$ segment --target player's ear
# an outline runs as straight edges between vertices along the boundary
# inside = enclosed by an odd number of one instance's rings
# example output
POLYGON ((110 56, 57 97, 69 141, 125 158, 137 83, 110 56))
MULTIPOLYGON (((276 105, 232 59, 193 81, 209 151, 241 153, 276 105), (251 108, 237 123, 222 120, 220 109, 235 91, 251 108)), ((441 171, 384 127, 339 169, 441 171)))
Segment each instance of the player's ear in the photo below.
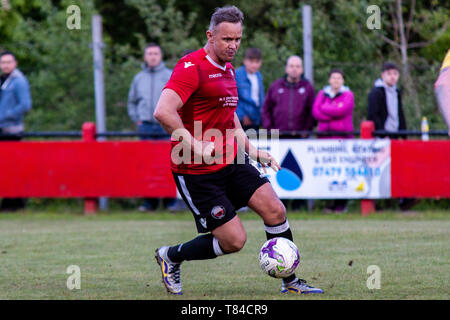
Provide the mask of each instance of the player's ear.
POLYGON ((213 35, 214 35, 212 30, 207 30, 206 32, 207 38, 209 42, 213 42, 213 35))

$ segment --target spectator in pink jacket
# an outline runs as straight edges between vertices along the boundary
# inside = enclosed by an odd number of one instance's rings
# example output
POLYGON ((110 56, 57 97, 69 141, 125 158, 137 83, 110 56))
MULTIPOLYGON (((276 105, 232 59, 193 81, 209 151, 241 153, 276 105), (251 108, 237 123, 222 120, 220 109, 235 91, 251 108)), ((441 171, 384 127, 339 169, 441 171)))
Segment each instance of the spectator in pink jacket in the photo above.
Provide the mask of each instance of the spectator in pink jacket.
MULTIPOLYGON (((354 104, 354 96, 348 87, 344 86, 344 74, 342 70, 338 69, 332 69, 329 75, 329 85, 319 92, 313 104, 313 115, 318 122, 318 131, 323 132, 332 131, 353 132, 353 125, 352 121, 354 104)), ((328 201, 325 211, 330 212, 340 213, 346 211, 348 199, 337 199, 328 201)), ((323 136, 326 138, 349 138, 354 136, 352 135, 335 136, 323 136)))
MULTIPOLYGON (((332 69, 329 75, 329 85, 319 92, 314 102, 312 112, 314 117, 318 122, 318 132, 337 131, 353 132, 353 121, 354 96, 348 87, 344 86, 344 74, 342 70, 338 69, 332 69)), ((351 135, 347 135, 343 136, 324 136, 327 138, 347 138, 354 137, 351 135)))

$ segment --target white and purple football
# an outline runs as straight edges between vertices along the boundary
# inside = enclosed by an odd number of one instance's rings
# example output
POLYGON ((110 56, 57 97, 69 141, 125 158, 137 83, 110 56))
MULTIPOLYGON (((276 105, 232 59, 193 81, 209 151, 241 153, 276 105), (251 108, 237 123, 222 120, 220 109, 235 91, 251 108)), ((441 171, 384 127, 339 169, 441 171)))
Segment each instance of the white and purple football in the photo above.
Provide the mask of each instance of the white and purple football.
POLYGON ((297 246, 291 241, 285 238, 277 237, 265 242, 261 248, 259 258, 260 266, 265 273, 274 278, 284 278, 293 274, 298 266, 300 261, 300 255, 297 246))

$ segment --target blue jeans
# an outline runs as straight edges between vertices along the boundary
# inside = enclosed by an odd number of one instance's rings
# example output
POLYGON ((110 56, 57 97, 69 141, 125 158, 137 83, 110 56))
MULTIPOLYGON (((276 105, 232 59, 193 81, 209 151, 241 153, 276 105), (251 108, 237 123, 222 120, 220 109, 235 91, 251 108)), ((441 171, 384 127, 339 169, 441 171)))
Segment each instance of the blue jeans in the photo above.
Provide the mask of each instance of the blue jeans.
MULTIPOLYGON (((146 122, 142 122, 138 127, 138 133, 140 134, 144 133, 145 134, 155 134, 150 136, 140 136, 140 140, 169 140, 170 136, 160 125, 156 123, 146 122)), ((150 210, 154 210, 158 209, 160 200, 159 198, 145 198, 143 204, 146 208, 150 210)), ((175 199, 169 198, 163 198, 163 207, 166 208, 172 205, 175 201, 175 199)))
POLYGON ((155 134, 151 136, 140 136, 141 141, 142 140, 167 140, 171 137, 170 136, 160 125, 156 123, 146 122, 141 122, 143 123, 138 126, 138 133, 141 134, 155 134))

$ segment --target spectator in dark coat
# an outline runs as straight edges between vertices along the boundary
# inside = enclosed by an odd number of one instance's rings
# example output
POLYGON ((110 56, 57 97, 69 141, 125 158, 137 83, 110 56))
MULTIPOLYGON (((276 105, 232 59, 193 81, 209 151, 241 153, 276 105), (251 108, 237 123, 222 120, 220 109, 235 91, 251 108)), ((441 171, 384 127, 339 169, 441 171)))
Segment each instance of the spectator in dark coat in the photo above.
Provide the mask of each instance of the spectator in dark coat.
POLYGON ((290 56, 285 67, 286 76, 275 81, 269 88, 264 102, 262 114, 262 123, 264 128, 269 129, 278 129, 281 131, 294 131, 311 130, 315 127, 316 122, 312 114, 312 109, 315 95, 313 85, 307 80, 302 77, 303 71, 303 67, 301 58, 297 56, 290 56))
MULTIPOLYGON (((312 110, 315 94, 313 85, 303 77, 303 67, 301 58, 297 56, 292 56, 288 58, 285 69, 286 75, 272 83, 267 92, 262 111, 262 124, 264 129, 278 129, 281 131, 310 131, 315 127, 316 122, 312 114, 312 110)), ((306 200, 293 200, 291 204, 291 209, 296 210, 302 207, 306 207, 306 200)), ((289 200, 282 200, 287 208, 289 207, 289 200)), ((308 135, 302 135, 303 139, 308 135)))
MULTIPOLYGON (((397 65, 391 62, 386 62, 382 67, 381 78, 376 80, 372 89, 368 97, 368 115, 367 119, 375 122, 375 130, 384 130, 390 132, 397 132, 402 130, 406 130, 407 127, 402 105, 401 92, 397 87, 397 85, 399 78, 399 69, 397 65)), ((417 203, 417 199, 407 198, 399 199, 399 206, 401 210, 407 210, 417 203)), ((397 138, 401 137, 406 138, 406 136, 398 136, 391 136, 397 138)))
POLYGON ((367 119, 375 122, 375 130, 385 130, 391 132, 396 132, 400 130, 406 130, 406 122, 402 105, 401 92, 397 87, 397 83, 399 79, 399 69, 394 63, 388 62, 382 66, 381 78, 380 78, 375 81, 374 86, 368 96, 368 114, 367 119))

